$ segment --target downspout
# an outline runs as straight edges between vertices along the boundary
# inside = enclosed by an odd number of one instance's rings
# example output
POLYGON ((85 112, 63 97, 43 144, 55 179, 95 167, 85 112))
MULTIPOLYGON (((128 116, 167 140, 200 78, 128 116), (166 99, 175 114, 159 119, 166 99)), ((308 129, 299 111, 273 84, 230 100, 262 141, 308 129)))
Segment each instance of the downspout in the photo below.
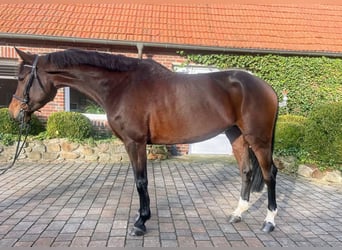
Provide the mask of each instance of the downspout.
POLYGON ((142 43, 137 43, 136 48, 137 46, 138 52, 138 58, 141 59, 142 59, 144 44, 142 43))

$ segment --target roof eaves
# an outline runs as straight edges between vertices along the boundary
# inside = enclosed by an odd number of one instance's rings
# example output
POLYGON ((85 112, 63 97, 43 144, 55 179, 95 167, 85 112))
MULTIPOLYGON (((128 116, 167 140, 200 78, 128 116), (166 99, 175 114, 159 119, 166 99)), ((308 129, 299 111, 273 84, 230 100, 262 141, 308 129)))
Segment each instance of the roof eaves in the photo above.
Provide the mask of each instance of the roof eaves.
POLYGON ((148 42, 128 40, 112 40, 92 38, 67 37, 65 36, 52 36, 28 34, 10 33, 0 33, 0 39, 6 39, 11 41, 11 43, 15 44, 17 40, 34 41, 43 41, 59 43, 78 44, 88 44, 110 46, 128 46, 137 47, 143 45, 143 47, 156 48, 171 49, 180 50, 199 51, 209 53, 211 52, 216 53, 237 53, 260 54, 271 54, 294 55, 319 56, 336 57, 342 58, 342 52, 330 51, 320 51, 298 50, 266 49, 268 48, 253 48, 233 47, 211 46, 206 46, 186 44, 168 43, 148 42))

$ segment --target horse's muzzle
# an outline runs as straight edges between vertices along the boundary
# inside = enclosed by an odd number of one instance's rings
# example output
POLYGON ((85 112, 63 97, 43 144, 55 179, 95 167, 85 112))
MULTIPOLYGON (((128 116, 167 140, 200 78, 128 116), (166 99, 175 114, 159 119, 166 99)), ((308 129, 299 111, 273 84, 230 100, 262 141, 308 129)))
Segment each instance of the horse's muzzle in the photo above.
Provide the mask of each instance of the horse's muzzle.
POLYGON ((12 118, 20 122, 26 122, 30 121, 32 112, 29 112, 28 107, 28 105, 24 103, 20 103, 19 101, 13 100, 12 101, 9 106, 9 113, 12 118))
POLYGON ((9 113, 11 117, 17 120, 20 112, 20 103, 18 101, 14 100, 13 99, 9 106, 9 113))

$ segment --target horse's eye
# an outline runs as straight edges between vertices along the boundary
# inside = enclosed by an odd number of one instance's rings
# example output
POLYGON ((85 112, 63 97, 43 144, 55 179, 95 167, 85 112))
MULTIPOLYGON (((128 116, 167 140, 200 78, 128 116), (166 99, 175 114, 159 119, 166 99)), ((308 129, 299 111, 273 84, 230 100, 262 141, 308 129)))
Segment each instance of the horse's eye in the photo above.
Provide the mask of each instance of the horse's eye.
POLYGON ((25 79, 25 75, 21 74, 19 76, 18 74, 18 79, 19 81, 23 81, 25 79))

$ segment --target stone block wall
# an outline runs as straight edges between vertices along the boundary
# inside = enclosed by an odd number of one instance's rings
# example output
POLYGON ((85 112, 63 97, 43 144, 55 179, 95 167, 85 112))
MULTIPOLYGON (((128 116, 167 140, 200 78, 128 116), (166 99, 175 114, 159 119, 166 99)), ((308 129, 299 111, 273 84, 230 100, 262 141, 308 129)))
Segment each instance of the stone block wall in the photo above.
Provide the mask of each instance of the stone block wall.
MULTIPOLYGON (((67 139, 52 139, 50 140, 46 140, 40 141, 38 140, 26 142, 22 152, 19 157, 19 160, 42 161, 46 161, 48 162, 62 160, 82 161, 101 162, 112 162, 129 161, 124 145, 120 141, 116 141, 97 143, 93 145, 87 144, 82 144, 68 141, 67 139)), ((13 158, 16 146, 16 145, 6 147, 4 146, 0 146, 0 162, 10 162, 13 158)))
MULTIPOLYGON (((110 141, 91 144, 83 144, 69 141, 66 139, 51 139, 49 140, 39 140, 29 141, 25 143, 23 150, 19 157, 19 161, 27 160, 36 162, 39 161, 49 162, 56 161, 68 161, 101 162, 113 162, 129 161, 128 155, 122 142, 118 140, 114 140, 110 141)), ((169 153, 165 145, 148 145, 147 150, 147 156, 149 160, 162 160, 168 158, 169 153)), ((16 148, 16 144, 11 146, 0 146, 0 162, 10 163, 13 159, 16 148)))

